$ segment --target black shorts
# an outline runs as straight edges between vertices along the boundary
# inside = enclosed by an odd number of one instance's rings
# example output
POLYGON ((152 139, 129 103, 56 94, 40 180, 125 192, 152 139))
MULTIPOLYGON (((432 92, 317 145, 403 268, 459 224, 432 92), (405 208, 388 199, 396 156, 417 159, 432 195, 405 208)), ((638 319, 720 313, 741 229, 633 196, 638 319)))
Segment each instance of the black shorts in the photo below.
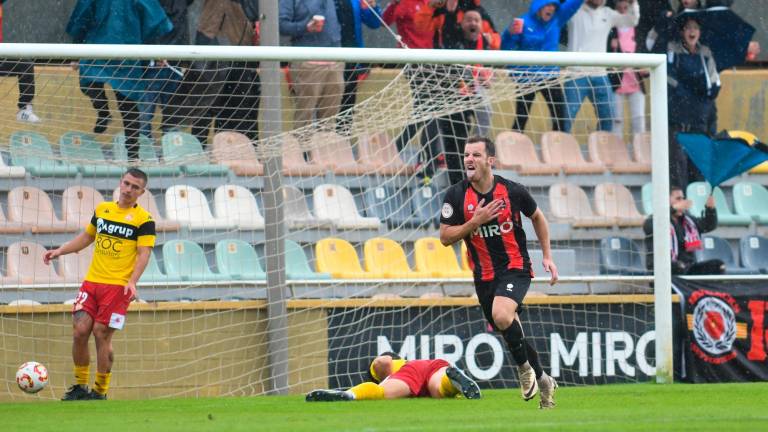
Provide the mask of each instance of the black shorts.
POLYGON ((518 314, 522 309, 523 301, 530 287, 531 281, 531 277, 529 273, 517 272, 508 272, 500 275, 491 281, 475 281, 476 292, 485 317, 490 324, 496 329, 492 314, 493 301, 496 296, 500 296, 509 298, 515 301, 518 305, 518 314))

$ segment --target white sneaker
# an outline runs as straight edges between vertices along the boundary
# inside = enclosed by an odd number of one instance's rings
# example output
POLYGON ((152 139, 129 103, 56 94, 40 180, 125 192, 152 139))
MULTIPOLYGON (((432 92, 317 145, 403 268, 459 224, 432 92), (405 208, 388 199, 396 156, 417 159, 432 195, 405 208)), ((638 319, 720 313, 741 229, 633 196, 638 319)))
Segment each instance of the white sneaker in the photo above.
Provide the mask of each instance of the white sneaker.
POLYGON ((526 369, 518 366, 518 375, 520 383, 521 393, 523 399, 527 401, 535 397, 539 389, 539 387, 535 376, 535 372, 531 366, 526 369))
POLYGON ((558 387, 555 379, 545 373, 539 381, 539 386, 541 391, 540 400, 540 409, 550 409, 555 407, 554 395, 555 391, 558 387))
POLYGON ((34 112, 31 104, 27 104, 24 108, 18 111, 16 117, 17 121, 29 123, 39 123, 41 120, 34 112))

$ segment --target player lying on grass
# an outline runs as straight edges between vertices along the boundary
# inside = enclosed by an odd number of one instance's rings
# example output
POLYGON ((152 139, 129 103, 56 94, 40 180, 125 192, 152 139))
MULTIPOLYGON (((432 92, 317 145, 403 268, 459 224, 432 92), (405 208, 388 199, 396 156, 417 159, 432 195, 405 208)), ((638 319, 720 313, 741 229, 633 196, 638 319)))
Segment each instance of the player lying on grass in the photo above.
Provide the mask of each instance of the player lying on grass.
POLYGON ((372 362, 369 368, 369 381, 357 385, 347 390, 313 390, 306 395, 306 401, 341 401, 391 399, 413 397, 454 398, 460 394, 469 399, 481 399, 481 393, 477 384, 459 368, 452 366, 446 361, 441 359, 427 360, 413 360, 407 361, 392 352, 387 352, 376 357, 372 362))

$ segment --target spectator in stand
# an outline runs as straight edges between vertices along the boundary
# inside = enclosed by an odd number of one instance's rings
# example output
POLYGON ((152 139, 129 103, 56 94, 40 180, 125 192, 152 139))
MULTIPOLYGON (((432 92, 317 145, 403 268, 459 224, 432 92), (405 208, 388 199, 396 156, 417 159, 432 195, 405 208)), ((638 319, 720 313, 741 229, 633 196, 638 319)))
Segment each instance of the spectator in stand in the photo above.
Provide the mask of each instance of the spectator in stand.
MULTIPOLYGON (((638 24, 635 28, 635 39, 638 45, 637 52, 647 52, 651 49, 646 47, 645 42, 647 37, 653 28, 664 18, 667 11, 670 10, 670 0, 638 0, 640 8, 643 12, 641 16, 638 24)), ((614 9, 617 2, 614 2, 614 9)))
MULTIPOLYGON (((640 12, 638 3, 634 0, 629 0, 630 4, 629 13, 621 14, 610 8, 603 6, 604 0, 586 0, 585 4, 579 9, 568 24, 569 32, 568 51, 575 52, 606 52, 608 36, 613 27, 635 27, 639 20, 640 12)), ((570 69, 574 72, 588 73, 590 75, 565 82, 565 96, 568 114, 563 130, 570 133, 573 121, 579 111, 584 98, 588 98, 594 104, 598 118, 598 130, 605 131, 612 131, 616 113, 611 85, 605 68, 597 67, 574 67, 570 69)))
MULTIPOLYGON (((561 31, 585 0, 567 0, 562 4, 557 0, 534 0, 527 14, 515 19, 502 34, 501 49, 506 50, 537 51, 558 51, 561 31)), ((537 93, 541 94, 546 100, 552 121, 552 130, 561 131, 566 118, 565 101, 561 85, 555 82, 535 92, 531 92, 520 96, 516 104, 516 116, 511 129, 523 132, 527 124, 530 107, 537 93)), ((510 67, 510 73, 513 79, 521 84, 541 81, 549 79, 556 79, 559 73, 559 67, 539 66, 527 66, 525 67, 510 67)))
MULTIPOLYGON (((444 19, 439 48, 444 49, 455 49, 486 50, 491 49, 491 38, 482 32, 483 28, 483 21, 481 12, 476 9, 469 9, 462 11, 460 24, 457 26, 459 11, 455 8, 456 0, 449 0, 446 5, 446 10, 443 15, 444 19)), ((450 184, 460 183, 464 178, 463 166, 462 162, 466 140, 470 129, 470 120, 475 114, 474 109, 469 109, 438 118, 438 126, 443 139, 444 150, 450 184)), ((473 68, 465 68, 455 77, 455 67, 446 69, 454 73, 448 84, 452 87, 448 91, 459 92, 461 100, 456 104, 477 105, 477 89, 485 84, 482 80, 489 80, 490 77, 482 73, 483 69, 473 68)))
POLYGON ((644 41, 646 49, 650 52, 664 52, 670 39, 676 35, 678 30, 674 19, 675 16, 687 10, 695 10, 702 9, 702 4, 700 0, 681 0, 677 9, 673 9, 669 2, 661 12, 654 16, 654 25, 644 38, 639 40, 644 41))
MULTIPOLYGON (((610 78, 614 89, 616 114, 613 132, 619 136, 623 136, 624 130, 624 108, 625 102, 629 105, 632 134, 645 133, 645 89, 641 73, 631 68, 626 68, 620 71, 611 73, 610 78)), ((618 27, 612 30, 608 48, 612 52, 632 53, 636 52, 635 27, 618 27)), ((628 0, 617 0, 616 5, 617 12, 625 14, 630 6, 628 0)))
MULTIPOLYGON (((338 112, 344 88, 343 74, 344 64, 337 62, 295 62, 290 65, 290 75, 295 104, 294 117, 294 129, 298 129, 320 120, 335 116, 338 112)), ((281 35, 290 36, 292 46, 313 47, 341 47, 341 27, 335 11, 334 0, 295 0, 279 2, 279 26, 281 35)))
MULTIPOLYGON (((670 192, 671 256, 671 266, 672 274, 681 275, 724 274, 725 266, 722 260, 714 259, 696 262, 695 251, 703 249, 701 234, 710 232, 717 228, 718 220, 713 195, 708 197, 702 214, 698 217, 691 215, 689 211, 693 203, 686 199, 681 188, 673 185, 670 192)), ((649 216, 643 225, 643 229, 646 236, 646 264, 649 270, 653 271, 653 217, 649 216)))
POLYGON ((385 8, 383 12, 382 17, 385 23, 390 26, 394 23, 396 26, 397 32, 400 37, 399 43, 399 47, 406 47, 412 49, 432 49, 434 45, 433 43, 434 33, 431 29, 418 25, 419 16, 429 12, 429 19, 431 19, 432 10, 429 5, 431 0, 392 0, 385 8))
MULTIPOLYGON (((173 27, 158 0, 136 0, 129 2, 118 0, 78 0, 70 17, 66 30, 75 43, 108 44, 145 44, 171 31, 173 27)), ((146 71, 146 62, 137 60, 81 60, 79 64, 80 88, 83 93, 90 98, 93 107, 97 112, 97 118, 93 131, 97 134, 105 132, 111 120, 107 97, 103 86, 108 83, 114 91, 124 127, 128 157, 129 161, 139 161, 139 154, 140 114, 138 105, 147 89, 147 80, 142 79, 146 71)))
MULTIPOLYGON (((19 96, 17 105, 19 110, 16 116, 17 121, 34 124, 38 123, 42 120, 34 113, 32 103, 35 93, 35 85, 34 62, 19 60, 13 60, 11 61, 0 61, 0 76, 4 76, 17 77, 19 96)), ((0 1, 0 44, 2 41, 2 4, 5 0, 0 1)))
POLYGON ((670 184, 685 189, 689 182, 700 180, 701 175, 677 142, 677 132, 695 132, 713 135, 717 132, 717 113, 715 101, 720 89, 720 81, 714 57, 708 47, 701 45, 699 41, 701 30, 699 21, 694 17, 679 21, 679 39, 669 42, 667 51, 668 73, 668 95, 670 184))
MULTIPOLYGON (((341 47, 364 48, 362 29, 363 24, 372 29, 378 29, 381 25, 380 19, 382 12, 375 0, 334 0, 341 31, 341 47)), ((370 71, 370 65, 363 63, 346 63, 344 70, 344 90, 339 111, 344 112, 355 106, 357 90, 360 83, 367 78, 370 71)), ((337 130, 343 134, 350 125, 352 116, 350 115, 347 121, 338 123, 337 130)))

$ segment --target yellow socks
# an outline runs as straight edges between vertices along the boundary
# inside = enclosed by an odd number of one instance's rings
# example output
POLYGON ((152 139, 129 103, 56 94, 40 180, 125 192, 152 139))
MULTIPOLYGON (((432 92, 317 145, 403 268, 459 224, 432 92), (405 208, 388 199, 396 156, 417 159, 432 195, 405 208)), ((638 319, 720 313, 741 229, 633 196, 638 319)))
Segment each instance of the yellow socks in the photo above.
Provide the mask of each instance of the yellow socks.
POLYGON ((74 367, 74 375, 76 380, 76 384, 81 385, 87 385, 89 380, 89 365, 80 366, 76 365, 74 367))
POLYGON ((353 393, 355 397, 355 400, 373 400, 384 399, 384 389, 378 385, 372 382, 365 382, 360 384, 349 389, 349 391, 353 393))
POLYGON ((451 398, 456 396, 460 392, 455 387, 447 375, 443 375, 441 379, 439 390, 440 396, 444 398, 451 398))
POLYGON ((102 395, 106 394, 108 390, 111 377, 111 372, 109 373, 96 373, 96 377, 95 381, 94 390, 98 393, 102 395))

